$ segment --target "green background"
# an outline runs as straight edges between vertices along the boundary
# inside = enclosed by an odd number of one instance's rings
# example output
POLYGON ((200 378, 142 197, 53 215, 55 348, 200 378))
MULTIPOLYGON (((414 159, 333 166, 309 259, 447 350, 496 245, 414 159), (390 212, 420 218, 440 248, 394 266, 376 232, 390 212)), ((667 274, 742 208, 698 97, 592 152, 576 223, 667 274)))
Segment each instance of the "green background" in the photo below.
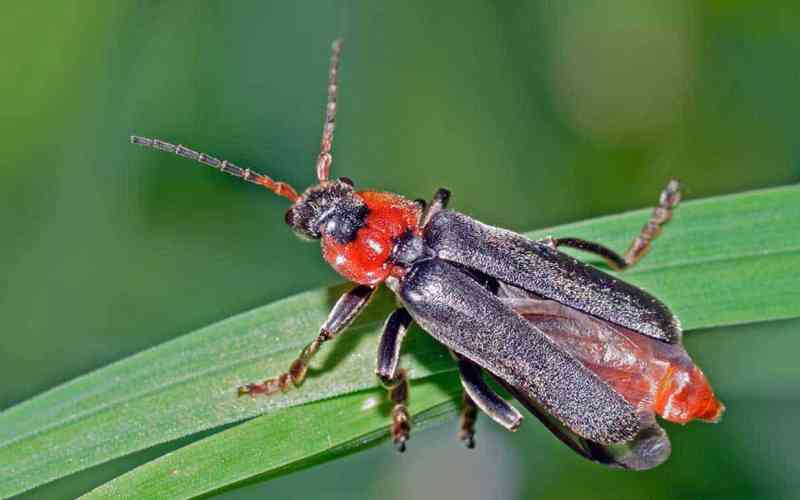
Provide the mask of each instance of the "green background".
MULTIPOLYGON (((127 145, 131 133, 170 139, 264 172, 304 189, 311 182, 321 129, 330 41, 345 36, 333 173, 353 178, 358 185, 427 198, 441 185, 453 190, 452 206, 492 224, 523 231, 652 204, 669 177, 681 178, 691 198, 796 182, 800 177, 800 16, 790 2, 571 1, 567 2, 203 2, 197 1, 29 2, 6 6, 0 21, 0 186, 2 241, 0 248, 0 410, 59 383, 200 326, 299 291, 341 281, 320 258, 318 246, 297 241, 282 222, 286 201, 191 162, 127 145)), ((800 408, 795 371, 798 321, 691 332, 685 342, 729 409, 721 425, 667 426, 673 439, 673 457, 665 466, 642 474, 612 471, 581 461, 531 419, 513 436, 482 419, 478 427, 478 449, 466 453, 455 438, 457 423, 414 435, 407 454, 399 456, 387 445, 222 496, 226 498, 616 498, 800 498, 797 421, 800 408)), ((70 498, 176 445, 172 443, 39 488, 26 498, 70 498)))

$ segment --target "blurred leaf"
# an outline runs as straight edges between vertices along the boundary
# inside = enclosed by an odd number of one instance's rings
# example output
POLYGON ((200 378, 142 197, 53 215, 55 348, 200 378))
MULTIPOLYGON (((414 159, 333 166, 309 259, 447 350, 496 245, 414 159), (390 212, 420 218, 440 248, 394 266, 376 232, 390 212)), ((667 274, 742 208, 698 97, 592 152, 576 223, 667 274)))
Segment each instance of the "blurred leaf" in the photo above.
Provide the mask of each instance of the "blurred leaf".
MULTIPOLYGON (((389 293, 382 293, 348 334, 323 350, 303 388, 271 398, 235 398, 235 388, 242 383, 282 371, 317 330, 331 304, 344 289, 340 287, 304 293, 237 316, 105 367, 0 413, 0 496, 7 497, 69 474, 154 445, 264 413, 262 418, 221 432, 128 473, 96 492, 134 496, 153 491, 169 491, 169 498, 188 497, 256 477, 327 459, 356 447, 369 445, 384 435, 388 417, 381 423, 375 410, 364 410, 364 400, 380 394, 380 390, 349 396, 342 395, 378 387, 372 371, 378 331, 393 302, 389 293), (332 397, 338 398, 300 408, 295 406, 332 397), (200 463, 200 457, 219 457, 200 463)), ((796 317, 800 315, 800 291, 790 270, 800 267, 800 188, 792 186, 685 203, 649 257, 625 278, 657 294, 678 313, 687 329, 796 317)), ((534 238, 549 234, 591 238, 622 250, 646 219, 649 211, 638 211, 530 234, 534 238)), ((410 336, 404 363, 414 380, 454 370, 446 351, 416 329, 410 336)), ((458 384, 452 376, 443 382, 414 384, 411 409, 414 413, 443 411, 458 384)))

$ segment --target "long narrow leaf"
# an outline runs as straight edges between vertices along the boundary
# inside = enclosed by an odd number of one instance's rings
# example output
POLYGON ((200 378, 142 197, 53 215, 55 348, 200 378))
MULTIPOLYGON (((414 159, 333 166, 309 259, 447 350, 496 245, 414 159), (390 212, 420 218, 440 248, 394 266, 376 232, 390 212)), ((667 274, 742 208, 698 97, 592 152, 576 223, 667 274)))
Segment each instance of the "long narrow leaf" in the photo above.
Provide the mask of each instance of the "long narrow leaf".
MULTIPOLYGON (((178 450, 146 464, 82 497, 87 499, 145 498, 173 500, 191 498, 256 478, 265 480, 279 473, 284 473, 324 461, 377 443, 388 436, 387 424, 391 408, 383 390, 374 389, 305 405, 288 408, 247 422, 178 450)), ((414 429, 417 433, 428 423, 451 416, 456 412, 455 398, 460 394, 461 386, 456 377, 438 376, 425 379, 415 386, 413 395, 414 429)))
MULTIPOLYGON (((345 337, 324 349, 303 389, 271 398, 235 398, 235 388, 242 383, 282 371, 314 333, 343 287, 309 292, 242 314, 105 367, 0 413, 0 497, 10 496, 72 473, 154 445, 265 413, 272 413, 272 425, 279 429, 287 414, 279 410, 376 387, 373 369, 378 329, 392 305, 391 297, 383 293, 345 337)), ((684 203, 648 257, 625 278, 657 294, 678 313, 687 329, 796 317, 800 315, 800 291, 790 270, 800 268, 800 188, 793 186, 684 203)), ((577 236, 601 241, 622 250, 647 218, 648 211, 638 211, 531 234, 532 238, 548 234, 577 236)), ((427 377, 454 369, 445 351, 416 329, 410 336, 404 361, 413 379, 427 377)), ((241 480, 238 475, 204 487, 209 489, 241 480)), ((331 434, 333 449, 345 438, 331 434)), ((353 432, 373 432, 368 425, 353 432)), ((255 473, 262 474, 273 470, 265 466, 255 473)), ((273 438, 291 440, 291 433, 273 438)))

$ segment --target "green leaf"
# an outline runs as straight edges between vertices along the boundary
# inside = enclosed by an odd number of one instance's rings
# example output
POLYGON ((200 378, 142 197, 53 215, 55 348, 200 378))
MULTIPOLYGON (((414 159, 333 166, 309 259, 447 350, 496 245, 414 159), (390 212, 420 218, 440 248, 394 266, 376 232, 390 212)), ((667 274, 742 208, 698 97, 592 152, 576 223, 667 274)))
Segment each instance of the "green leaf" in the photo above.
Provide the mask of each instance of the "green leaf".
MULTIPOLYGON (((179 499, 190 498, 254 480, 264 480, 362 449, 387 437, 391 406, 383 389, 372 389, 282 410, 247 422, 168 454, 110 482, 82 497, 86 499, 147 498, 179 499)), ((440 375, 424 379, 413 387, 414 432, 418 432, 430 424, 452 417, 456 411, 455 399, 461 394, 461 386, 456 377, 440 375)))
MULTIPOLYGON (((382 293, 344 337, 323 349, 302 389, 270 398, 237 398, 235 390, 239 384, 282 371, 312 337, 343 287, 307 292, 217 323, 91 373, 0 413, 0 497, 7 497, 64 476, 156 444, 260 415, 264 416, 201 440, 118 478, 95 493, 139 494, 137 487, 162 487, 172 499, 188 497, 301 464, 330 458, 354 446, 366 446, 382 436, 389 419, 361 409, 365 398, 375 397, 374 357, 380 325, 394 303, 389 293, 382 293), (206 453, 218 457, 217 462, 200 459, 206 453)), ((624 278, 659 296, 677 312, 687 329, 800 317, 800 291, 790 270, 800 268, 800 188, 791 186, 684 203, 648 257, 624 278)), ((450 372, 454 368, 446 351, 417 329, 411 332, 403 361, 413 379, 435 379, 414 384, 411 410, 416 416, 438 414, 452 402, 457 383, 450 372)), ((638 211, 533 233, 529 236, 566 235, 589 238, 622 250, 648 217, 648 211, 638 211)))

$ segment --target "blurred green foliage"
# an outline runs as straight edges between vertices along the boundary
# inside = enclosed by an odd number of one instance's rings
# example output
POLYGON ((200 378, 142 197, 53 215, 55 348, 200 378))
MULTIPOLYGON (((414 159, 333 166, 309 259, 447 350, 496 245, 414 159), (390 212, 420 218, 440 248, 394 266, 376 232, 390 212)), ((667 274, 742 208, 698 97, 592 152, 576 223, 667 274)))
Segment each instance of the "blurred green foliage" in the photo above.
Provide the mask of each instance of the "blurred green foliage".
MULTIPOLYGON (((528 1, 396 2, 131 1, 59 3, 42 0, 5 6, 0 28, 4 72, 0 82, 0 197, 3 201, 0 282, 0 409, 71 378, 197 327, 298 291, 340 281, 320 259, 318 247, 295 240, 283 224, 284 201, 198 165, 128 146, 130 133, 164 137, 265 172, 303 188, 311 182, 322 121, 329 42, 340 34, 346 38, 333 171, 366 185, 426 198, 442 185, 454 191, 453 206, 488 222, 522 231, 651 204, 669 176, 682 179, 691 198, 794 182, 800 178, 800 72, 800 21, 791 2, 528 1)), ((230 498, 383 498, 643 498, 796 498, 800 487, 795 423, 800 407, 795 382, 781 377, 781 366, 795 362, 798 321, 693 333, 685 343, 706 370, 730 410, 719 426, 670 427, 675 452, 668 465, 644 474, 621 473, 583 463, 535 424, 511 436, 481 420, 476 452, 464 453, 453 436, 456 424, 417 436, 404 457, 382 447, 226 495, 230 498)), ((27 498, 69 498, 176 444, 145 452, 37 490, 27 498)))

